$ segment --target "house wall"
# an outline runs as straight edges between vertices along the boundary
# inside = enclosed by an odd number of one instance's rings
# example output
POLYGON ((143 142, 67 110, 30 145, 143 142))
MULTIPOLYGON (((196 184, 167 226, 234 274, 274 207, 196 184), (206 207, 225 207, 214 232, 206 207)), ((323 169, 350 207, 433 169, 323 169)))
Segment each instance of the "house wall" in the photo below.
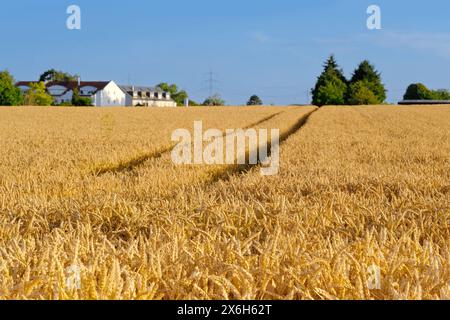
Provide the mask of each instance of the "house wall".
POLYGON ((47 89, 50 95, 54 96, 56 95, 60 95, 64 93, 67 89, 66 87, 58 85, 51 85, 53 86, 49 86, 47 89))
POLYGON ((66 87, 57 85, 54 85, 47 88, 47 89, 49 93, 53 97, 54 101, 56 104, 60 104, 66 102, 71 102, 72 100, 73 92, 72 90, 68 90, 68 92, 66 87))
POLYGON ((100 107, 105 106, 127 106, 126 95, 112 80, 103 90, 97 92, 95 96, 92 97, 93 102, 94 106, 100 107))
POLYGON ((128 94, 126 94, 126 101, 125 105, 128 106, 134 106, 133 102, 133 98, 128 94))
POLYGON ((23 92, 21 93, 25 93, 31 88, 28 86, 21 85, 23 86, 18 86, 18 88, 23 92))
POLYGON ((172 100, 152 100, 137 98, 132 99, 131 96, 127 95, 127 105, 132 106, 139 106, 137 105, 148 107, 177 107, 177 103, 172 100))
POLYGON ((79 89, 81 95, 90 95, 97 91, 97 88, 92 86, 84 86, 80 88, 80 91, 79 89))
POLYGON ((154 104, 151 106, 160 107, 177 107, 177 105, 175 101, 171 100, 163 101, 165 100, 161 100, 159 101, 154 101, 154 104))
POLYGON ((73 91, 72 90, 68 90, 64 95, 60 96, 53 96, 55 103, 60 104, 65 102, 69 102, 69 104, 72 100, 73 95, 73 91))

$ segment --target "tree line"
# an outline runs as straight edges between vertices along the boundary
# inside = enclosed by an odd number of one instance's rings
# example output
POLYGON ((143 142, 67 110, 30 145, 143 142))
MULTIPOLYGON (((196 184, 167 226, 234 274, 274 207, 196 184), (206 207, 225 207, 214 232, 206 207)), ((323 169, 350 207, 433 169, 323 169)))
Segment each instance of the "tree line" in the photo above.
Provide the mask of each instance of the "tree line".
POLYGON ((424 84, 420 83, 415 83, 417 84, 412 84, 408 87, 406 92, 404 96, 404 100, 433 100, 444 101, 442 100, 449 101, 450 99, 450 91, 445 89, 433 90, 428 89, 424 84))
MULTIPOLYGON (((385 103, 387 90, 382 82, 381 75, 370 62, 366 60, 360 63, 356 70, 354 71, 350 80, 346 79, 334 56, 332 54, 325 63, 323 72, 318 78, 315 87, 311 90, 312 96, 312 103, 317 106, 332 105, 375 105, 385 103)), ((408 86, 403 98, 405 100, 425 100, 450 101, 450 91, 445 89, 434 90, 428 89, 423 83, 416 83, 408 86)))
MULTIPOLYGON (((317 79, 315 86, 311 91, 312 95, 312 104, 319 106, 332 105, 375 105, 385 103, 387 90, 381 79, 381 75, 369 61, 362 61, 354 71, 350 79, 346 78, 343 71, 339 66, 334 56, 332 54, 324 64, 323 71, 317 79)), ((30 89, 24 93, 16 86, 13 76, 7 71, 0 72, 0 105, 7 106, 31 105, 44 106, 55 105, 54 98, 47 92, 46 82, 75 82, 80 77, 64 72, 51 69, 40 75, 38 82, 30 84, 30 89)), ((169 93, 178 106, 183 106, 187 100, 190 106, 220 106, 225 105, 225 101, 217 94, 207 98, 203 103, 198 103, 190 99, 188 93, 184 90, 180 90, 176 84, 163 83, 157 84, 156 88, 169 93)), ((422 82, 409 85, 404 96, 404 100, 450 100, 450 91, 445 89, 434 90, 428 89, 422 82)), ((66 102, 60 105, 81 106, 92 106, 91 98, 80 96, 79 89, 75 87, 71 102, 66 102)), ((252 95, 246 105, 253 106, 263 105, 263 101, 256 95, 252 95)))
MULTIPOLYGON (((77 81, 78 77, 77 75, 71 75, 67 73, 51 69, 42 74, 37 82, 29 84, 29 90, 24 93, 15 85, 15 81, 12 75, 7 70, 0 72, 0 105, 7 106, 18 106, 22 105, 33 106, 47 106, 56 105, 54 99, 48 92, 48 91, 45 83, 54 81, 59 82, 72 82, 77 81)), ((78 88, 75 88, 72 97, 72 101, 60 104, 60 105, 75 106, 91 106, 92 102, 90 98, 80 96, 78 88)))
POLYGON ((353 74, 350 80, 345 77, 342 69, 340 68, 333 55, 325 62, 323 72, 318 78, 315 87, 311 90, 312 96, 312 103, 317 106, 332 105, 370 105, 381 104, 385 103, 387 90, 382 82, 380 73, 376 71, 375 67, 367 60, 361 62, 353 74))
MULTIPOLYGON (((51 69, 44 72, 35 83, 30 83, 30 88, 27 92, 23 93, 19 88, 15 86, 15 81, 12 75, 7 70, 0 72, 0 105, 7 106, 18 106, 22 105, 35 106, 45 106, 56 105, 55 101, 46 88, 46 83, 51 82, 74 82, 78 81, 79 76, 70 74, 66 72, 51 69)), ((189 99, 188 93, 184 90, 179 90, 176 84, 163 83, 158 84, 155 88, 169 93, 178 106, 183 106, 187 99, 189 106, 200 106, 198 105, 213 106, 224 105, 225 101, 218 95, 214 95, 208 98, 201 104, 189 99)), ((75 88, 73 94, 71 101, 58 104, 60 106, 92 106, 92 100, 88 97, 79 96, 79 88, 75 88)))

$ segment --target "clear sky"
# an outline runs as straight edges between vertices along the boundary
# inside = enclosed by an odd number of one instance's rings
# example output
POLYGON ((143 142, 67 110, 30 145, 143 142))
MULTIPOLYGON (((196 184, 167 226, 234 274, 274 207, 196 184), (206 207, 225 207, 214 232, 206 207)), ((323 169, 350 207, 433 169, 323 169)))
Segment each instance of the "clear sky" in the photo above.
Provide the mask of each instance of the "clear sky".
POLYGON ((333 52, 348 77, 361 60, 369 59, 381 73, 388 90, 389 102, 395 102, 401 98, 408 84, 421 81, 431 88, 450 88, 450 0, 419 1, 415 0, 237 0, 173 0, 169 1, 137 0, 118 1, 56 0, 17 0, 2 2, 0 9, 0 69, 8 69, 17 80, 33 80, 50 67, 81 75, 83 80, 113 80, 120 84, 153 85, 162 81, 175 83, 189 92, 194 100, 202 101, 209 93, 207 78, 210 70, 215 71, 214 91, 218 91, 229 104, 244 104, 251 94, 257 94, 267 103, 282 104, 308 102, 308 92, 322 68, 323 61, 333 52), (368 5, 380 5, 382 14, 382 30, 368 30, 366 25, 368 5), (81 30, 66 29, 67 7, 73 3, 81 8, 81 30))

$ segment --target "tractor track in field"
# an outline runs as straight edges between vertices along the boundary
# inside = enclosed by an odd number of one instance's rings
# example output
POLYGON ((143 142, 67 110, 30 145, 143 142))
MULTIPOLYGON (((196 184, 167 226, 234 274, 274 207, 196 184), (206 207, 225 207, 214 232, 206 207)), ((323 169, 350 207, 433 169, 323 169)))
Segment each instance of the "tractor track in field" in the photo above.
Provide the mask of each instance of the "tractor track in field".
MULTIPOLYGON (((254 164, 232 165, 228 166, 224 169, 222 171, 212 174, 212 176, 203 183, 206 185, 211 185, 217 182, 222 181, 226 182, 230 180, 233 176, 245 174, 255 167, 259 167, 264 159, 259 159, 258 164, 254 164)), ((290 128, 286 131, 280 135, 280 141, 279 139, 280 146, 291 136, 297 133, 305 126, 312 115, 320 109, 316 107, 316 109, 304 115, 290 128)), ((271 152, 271 146, 272 145, 268 144, 268 154, 272 153, 271 152)))
MULTIPOLYGON (((101 176, 108 173, 118 174, 122 172, 132 171, 136 168, 142 165, 146 162, 153 159, 158 159, 168 153, 172 151, 175 146, 175 144, 167 147, 163 147, 155 151, 143 154, 128 160, 125 160, 115 164, 101 166, 101 165, 91 170, 91 174, 95 176, 101 176)), ((281 114, 287 112, 284 109, 283 111, 275 113, 269 116, 265 117, 261 119, 256 122, 246 126, 242 129, 248 129, 257 126, 270 120, 281 114)), ((227 135, 224 133, 224 137, 227 135)))

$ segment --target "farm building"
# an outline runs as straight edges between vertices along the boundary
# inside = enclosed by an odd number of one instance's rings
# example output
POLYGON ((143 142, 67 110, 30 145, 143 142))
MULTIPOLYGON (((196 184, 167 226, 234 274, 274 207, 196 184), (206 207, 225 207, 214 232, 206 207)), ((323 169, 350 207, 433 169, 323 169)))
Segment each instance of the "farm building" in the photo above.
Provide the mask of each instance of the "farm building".
POLYGON ((400 105, 449 105, 450 103, 450 101, 446 100, 403 100, 398 103, 400 105))
MULTIPOLYGON (((46 83, 48 93, 53 97, 56 104, 71 103, 74 91, 77 87, 81 97, 86 97, 91 99, 93 106, 99 107, 108 106, 138 106, 161 107, 176 107, 176 103, 171 99, 169 94, 162 91, 145 87, 123 86, 119 86, 113 81, 74 81, 70 82, 50 82, 46 83)), ((30 89, 30 85, 36 81, 22 81, 15 84, 25 93, 30 89)))
POLYGON ((127 95, 126 100, 126 104, 130 106, 137 106, 160 107, 175 107, 177 106, 176 102, 171 99, 170 94, 161 90, 157 88, 146 87, 130 86, 119 86, 127 95))
MULTIPOLYGON (((46 83, 48 93, 53 97, 56 104, 66 103, 70 103, 72 100, 74 90, 78 88, 80 97, 87 97, 91 99, 94 106, 100 107, 105 106, 126 106, 126 94, 112 81, 74 81, 72 82, 50 82, 46 83)), ((24 81, 16 83, 16 86, 20 88, 24 92, 28 91, 31 83, 37 83, 33 81, 24 81)))

